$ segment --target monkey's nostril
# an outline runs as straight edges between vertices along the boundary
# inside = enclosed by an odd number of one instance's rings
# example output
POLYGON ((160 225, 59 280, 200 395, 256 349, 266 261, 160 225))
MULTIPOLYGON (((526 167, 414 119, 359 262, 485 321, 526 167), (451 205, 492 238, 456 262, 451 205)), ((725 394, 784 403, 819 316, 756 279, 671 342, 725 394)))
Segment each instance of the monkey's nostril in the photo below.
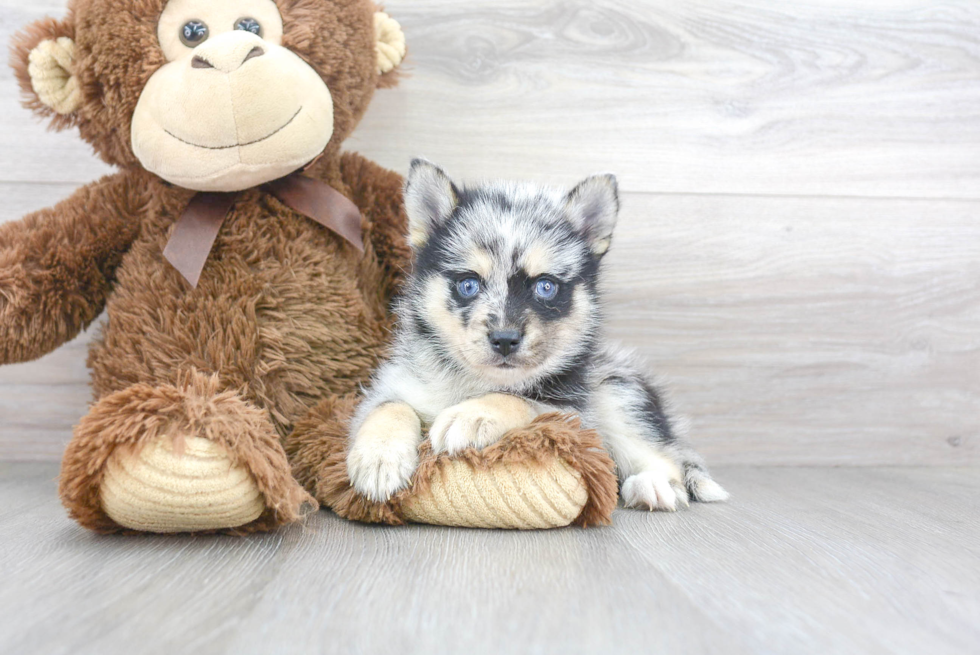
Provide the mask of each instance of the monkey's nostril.
POLYGON ((263 55, 265 54, 265 50, 259 46, 255 46, 248 53, 243 61, 243 64, 249 60, 263 55))
POLYGON ((219 56, 216 63, 212 62, 200 55, 193 56, 191 64, 193 68, 204 69, 211 69, 218 68, 226 73, 231 72, 251 59, 262 56, 266 53, 265 49, 259 46, 254 46, 236 66, 232 61, 227 61, 225 57, 219 56))

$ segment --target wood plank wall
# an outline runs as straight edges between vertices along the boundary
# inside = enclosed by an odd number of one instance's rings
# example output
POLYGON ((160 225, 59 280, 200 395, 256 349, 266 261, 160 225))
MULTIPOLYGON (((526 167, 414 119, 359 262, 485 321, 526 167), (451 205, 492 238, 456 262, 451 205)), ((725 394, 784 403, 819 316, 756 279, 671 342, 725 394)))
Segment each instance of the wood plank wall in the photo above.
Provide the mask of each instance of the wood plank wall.
MULTIPOLYGON (((380 93, 349 146, 402 173, 412 156, 423 154, 462 178, 521 177, 566 185, 593 171, 615 171, 624 193, 621 222, 608 262, 608 311, 614 336, 636 347, 665 381, 678 411, 691 419, 692 436, 712 463, 817 464, 977 464, 980 456, 980 4, 974 1, 869 0, 809 2, 694 0, 475 0, 471 2, 389 0, 385 8, 403 24, 411 50, 400 87, 380 93)), ((84 336, 37 362, 0 368, 0 459, 57 459, 88 399, 84 336)), ((108 170, 72 132, 50 134, 20 106, 10 70, 0 73, 0 222, 53 203, 108 170)), ((0 0, 0 41, 36 17, 62 14, 62 0, 0 0)))

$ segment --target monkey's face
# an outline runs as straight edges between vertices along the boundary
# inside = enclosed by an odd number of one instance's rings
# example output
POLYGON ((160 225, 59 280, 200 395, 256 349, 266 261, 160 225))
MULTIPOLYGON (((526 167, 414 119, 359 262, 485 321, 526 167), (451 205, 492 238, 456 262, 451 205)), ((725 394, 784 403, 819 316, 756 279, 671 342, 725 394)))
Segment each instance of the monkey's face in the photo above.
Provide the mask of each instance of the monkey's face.
POLYGON ((77 126, 81 134, 108 163, 127 168, 141 166, 174 184, 199 191, 235 191, 256 186, 296 171, 322 154, 334 157, 365 111, 376 87, 393 85, 406 46, 398 24, 380 11, 373 0, 69 0, 65 20, 40 20, 15 37, 13 64, 29 107, 52 120, 54 128, 77 126))
POLYGON ((202 191, 232 191, 254 186, 282 177, 314 160, 325 148, 333 133, 333 106, 330 90, 317 72, 282 44, 283 21, 273 0, 169 0, 157 24, 157 36, 167 62, 152 75, 141 94, 133 116, 131 134, 133 152, 146 169, 179 186, 202 191))

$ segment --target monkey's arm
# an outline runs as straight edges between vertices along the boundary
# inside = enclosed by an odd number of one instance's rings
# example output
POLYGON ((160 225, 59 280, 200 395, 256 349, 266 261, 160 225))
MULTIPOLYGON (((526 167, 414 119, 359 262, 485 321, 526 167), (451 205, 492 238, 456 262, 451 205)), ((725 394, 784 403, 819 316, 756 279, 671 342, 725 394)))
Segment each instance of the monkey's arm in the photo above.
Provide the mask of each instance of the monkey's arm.
POLYGON ((139 232, 138 202, 133 200, 135 192, 128 187, 126 173, 118 173, 81 188, 70 197, 54 206, 30 214, 19 220, 0 225, 0 364, 28 361, 43 355, 75 336, 99 315, 113 286, 115 270, 139 232))
POLYGON ((402 193, 403 177, 380 166, 356 153, 347 152, 342 156, 341 165, 343 180, 353 194, 353 200, 362 211, 366 220, 365 244, 373 253, 379 265, 380 289, 386 304, 398 290, 411 259, 407 238, 407 222, 402 193))

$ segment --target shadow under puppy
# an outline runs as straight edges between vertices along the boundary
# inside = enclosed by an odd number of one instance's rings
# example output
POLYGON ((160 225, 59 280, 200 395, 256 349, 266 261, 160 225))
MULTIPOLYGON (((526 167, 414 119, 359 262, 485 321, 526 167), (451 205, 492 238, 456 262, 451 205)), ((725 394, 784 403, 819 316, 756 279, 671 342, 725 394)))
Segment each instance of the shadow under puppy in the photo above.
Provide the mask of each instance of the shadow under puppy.
POLYGON ((409 484, 418 463, 418 449, 426 425, 434 452, 453 454, 469 447, 483 448, 544 413, 559 411, 579 414, 584 428, 596 429, 616 464, 626 506, 672 511, 689 500, 720 501, 729 496, 710 476, 698 454, 674 432, 655 387, 632 366, 630 354, 605 342, 598 288, 601 258, 608 250, 619 207, 615 177, 606 174, 587 178, 567 194, 526 184, 498 182, 472 187, 457 187, 441 169, 425 160, 414 160, 406 184, 405 200, 415 264, 395 309, 399 321, 393 357, 378 369, 371 387, 352 420, 347 465, 349 477, 357 491, 374 501, 385 501, 409 484))

